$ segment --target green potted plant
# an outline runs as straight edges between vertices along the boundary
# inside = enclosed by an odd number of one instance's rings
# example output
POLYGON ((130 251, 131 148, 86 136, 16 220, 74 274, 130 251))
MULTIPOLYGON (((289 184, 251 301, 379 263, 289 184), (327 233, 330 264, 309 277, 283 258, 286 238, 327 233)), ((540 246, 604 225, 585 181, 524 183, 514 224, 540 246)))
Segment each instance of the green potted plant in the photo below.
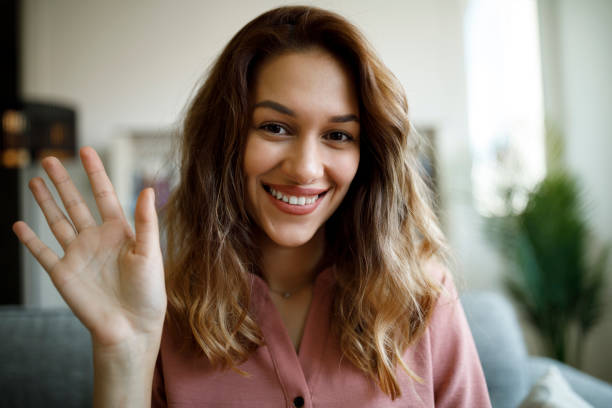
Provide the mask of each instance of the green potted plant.
MULTIPOLYGON (((489 218, 486 223, 488 236, 508 262, 508 273, 505 280, 506 287, 538 331, 551 355, 558 360, 580 366, 584 339, 600 320, 603 310, 605 269, 609 252, 607 248, 596 251, 591 238, 577 180, 557 163, 549 168, 549 174, 529 193, 526 205, 520 212, 513 212, 508 205, 507 215, 489 218)), ((509 204, 515 192, 511 188, 505 193, 509 204)))

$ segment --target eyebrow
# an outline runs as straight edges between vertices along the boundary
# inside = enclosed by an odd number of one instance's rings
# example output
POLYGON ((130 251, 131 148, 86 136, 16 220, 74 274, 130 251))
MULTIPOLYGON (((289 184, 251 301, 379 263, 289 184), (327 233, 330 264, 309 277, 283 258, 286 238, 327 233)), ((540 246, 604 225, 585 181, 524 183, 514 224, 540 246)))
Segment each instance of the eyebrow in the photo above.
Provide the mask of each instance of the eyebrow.
MULTIPOLYGON (((279 103, 269 100, 265 100, 255 104, 253 109, 260 107, 264 107, 272 109, 277 111, 283 114, 294 117, 296 116, 295 112, 283 105, 279 103)), ((342 123, 354 121, 359 123, 359 119, 357 115, 351 114, 344 115, 339 115, 330 117, 330 122, 338 123, 342 123)))

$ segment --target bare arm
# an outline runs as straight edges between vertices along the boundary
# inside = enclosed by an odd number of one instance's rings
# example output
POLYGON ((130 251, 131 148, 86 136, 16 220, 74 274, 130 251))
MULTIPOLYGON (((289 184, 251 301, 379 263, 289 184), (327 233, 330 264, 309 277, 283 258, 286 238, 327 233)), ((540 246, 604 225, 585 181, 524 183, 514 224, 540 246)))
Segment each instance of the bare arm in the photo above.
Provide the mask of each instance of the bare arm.
POLYGON ((152 384, 154 369, 159 348, 159 339, 149 344, 148 339, 141 342, 136 342, 114 349, 109 350, 94 344, 93 348, 94 352, 94 408, 109 407, 151 407, 152 384))
POLYGON ((159 347, 166 306, 166 298, 158 228, 153 191, 148 189, 140 193, 135 212, 135 233, 126 220, 112 185, 96 152, 90 148, 84 148, 80 152, 83 166, 88 175, 103 223, 98 226, 60 161, 54 158, 43 159, 42 164, 57 190, 66 209, 67 215, 58 206, 41 178, 32 179, 29 185, 54 235, 64 250, 64 256, 60 257, 48 248, 24 222, 16 222, 12 229, 46 270, 54 284, 71 309, 91 333, 94 358, 94 407, 150 407, 152 376, 159 347))

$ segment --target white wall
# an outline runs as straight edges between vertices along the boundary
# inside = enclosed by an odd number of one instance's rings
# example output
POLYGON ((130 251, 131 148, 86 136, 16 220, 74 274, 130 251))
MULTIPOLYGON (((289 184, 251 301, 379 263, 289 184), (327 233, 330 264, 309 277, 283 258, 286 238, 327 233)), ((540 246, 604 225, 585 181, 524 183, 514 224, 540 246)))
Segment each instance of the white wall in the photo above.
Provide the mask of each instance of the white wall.
MULTIPOLYGON (((183 1, 177 4, 165 1, 100 1, 56 0, 52 1, 26 0, 24 4, 24 21, 23 89, 26 97, 63 100, 77 104, 80 114, 79 131, 83 144, 103 145, 119 126, 137 127, 164 126, 176 119, 196 81, 235 32, 249 20, 263 11, 278 5, 279 1, 183 1)), ((461 29, 462 10, 460 1, 405 1, 385 2, 385 8, 368 1, 347 1, 315 1, 310 3, 337 10, 358 24, 365 31, 384 59, 402 81, 413 101, 413 113, 423 120, 434 122, 461 117, 463 109, 453 115, 450 106, 463 104, 461 29)))
MULTIPOLYGON (((609 79, 612 74, 612 2, 608 0, 540 0, 540 13, 542 21, 543 57, 546 108, 550 119, 563 135, 565 142, 565 159, 568 166, 580 179, 591 220, 590 224, 597 242, 612 244, 612 161, 610 156, 612 152, 612 84, 609 79)), ((612 262, 608 263, 607 308, 603 323, 594 331, 587 344, 584 364, 587 371, 612 382, 612 354, 607 352, 612 342, 612 262)))

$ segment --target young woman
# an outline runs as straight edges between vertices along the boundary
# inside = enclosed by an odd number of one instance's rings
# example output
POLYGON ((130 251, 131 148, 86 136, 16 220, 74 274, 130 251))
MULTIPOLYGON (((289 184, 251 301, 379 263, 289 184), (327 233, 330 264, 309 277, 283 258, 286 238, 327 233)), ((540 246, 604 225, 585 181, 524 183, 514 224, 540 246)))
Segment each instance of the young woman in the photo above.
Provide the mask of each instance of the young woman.
POLYGON ((59 192, 68 216, 59 209, 41 179, 32 179, 30 186, 65 254, 61 259, 47 248, 23 222, 15 223, 14 230, 46 269, 63 297, 92 335, 95 375, 94 397, 96 406, 224 406, 228 407, 319 406, 421 406, 476 407, 489 406, 487 390, 473 341, 451 279, 443 265, 444 240, 429 204, 417 157, 418 135, 411 131, 404 92, 354 26, 334 13, 307 7, 288 7, 271 10, 247 24, 227 45, 193 100, 184 120, 180 182, 165 211, 167 247, 163 262, 152 190, 142 191, 135 210, 135 233, 130 229, 97 154, 89 147, 80 151, 103 222, 98 226, 58 159, 45 159, 42 164, 59 192))

